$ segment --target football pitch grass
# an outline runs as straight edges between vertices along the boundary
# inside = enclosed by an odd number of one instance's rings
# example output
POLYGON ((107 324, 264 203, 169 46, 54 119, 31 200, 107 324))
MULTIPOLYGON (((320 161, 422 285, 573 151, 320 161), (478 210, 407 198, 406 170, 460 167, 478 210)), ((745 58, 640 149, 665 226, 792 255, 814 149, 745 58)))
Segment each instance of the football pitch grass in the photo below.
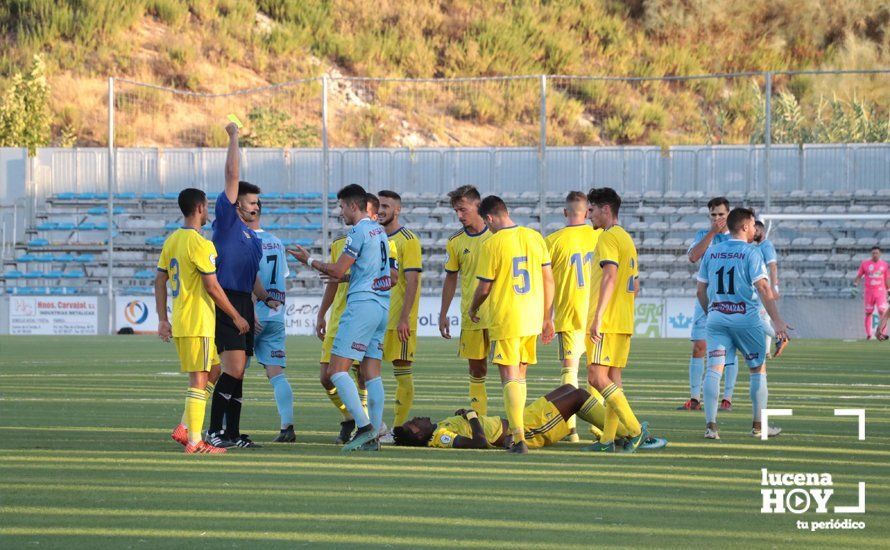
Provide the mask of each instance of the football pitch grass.
MULTIPOLYGON (((779 547, 787 545, 885 547, 890 506, 890 342, 797 341, 769 369, 770 408, 794 408, 794 417, 774 419, 785 430, 780 437, 766 442, 751 438, 747 371, 740 372, 733 412, 720 414, 721 441, 703 440, 703 413, 673 410, 687 397, 688 341, 635 339, 624 381, 631 405, 669 444, 666 450, 595 456, 568 442, 518 457, 499 450, 469 451, 384 447, 381 452, 342 456, 333 442, 340 418, 317 384, 319 342, 306 336, 288 339, 288 374, 296 395, 297 444, 266 444, 277 431, 277 415, 271 388, 259 369, 253 367, 246 378, 243 428, 264 448, 235 450, 223 456, 186 456, 169 435, 183 408, 186 378, 179 374, 173 347, 147 337, 0 337, 0 547, 79 547, 276 546, 589 548, 594 546, 657 547, 779 547), (831 473, 834 492, 827 514, 761 514, 761 467, 773 472, 831 473), (836 519, 865 521, 865 530, 801 531, 796 522, 836 519), (834 408, 866 408, 867 439, 858 442, 856 418, 833 416, 834 408), (856 505, 858 481, 866 482, 866 514, 835 514, 832 507, 856 505)), ((455 342, 421 338, 416 366, 414 414, 441 418, 466 405, 467 366, 455 356, 455 342)), ((539 364, 530 369, 528 395, 532 400, 559 385, 559 369, 552 346, 539 346, 539 364)), ((496 371, 489 375, 490 414, 502 414, 502 397, 496 371)), ((391 424, 394 387, 390 367, 384 365, 387 397, 386 421, 391 424)))

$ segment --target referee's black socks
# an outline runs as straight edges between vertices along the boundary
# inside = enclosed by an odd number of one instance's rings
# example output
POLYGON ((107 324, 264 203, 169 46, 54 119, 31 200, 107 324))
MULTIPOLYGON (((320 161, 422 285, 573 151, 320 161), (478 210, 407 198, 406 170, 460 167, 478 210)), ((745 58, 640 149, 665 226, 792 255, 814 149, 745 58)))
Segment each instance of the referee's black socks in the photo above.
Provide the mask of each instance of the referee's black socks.
MULTIPOLYGON (((225 373, 222 374, 218 381, 214 390, 211 408, 210 423, 209 422, 208 433, 217 433, 223 430, 223 422, 226 416, 228 405, 231 402, 237 386, 240 396, 240 388, 241 381, 225 373)), ((232 419, 226 419, 228 425, 231 425, 232 419)), ((239 414, 240 412, 240 403, 239 405, 239 414)))
POLYGON ((225 415, 226 427, 226 438, 232 440, 237 440, 240 436, 240 422, 242 405, 243 385, 243 379, 231 379, 234 380, 234 387, 231 396, 226 405, 225 415))

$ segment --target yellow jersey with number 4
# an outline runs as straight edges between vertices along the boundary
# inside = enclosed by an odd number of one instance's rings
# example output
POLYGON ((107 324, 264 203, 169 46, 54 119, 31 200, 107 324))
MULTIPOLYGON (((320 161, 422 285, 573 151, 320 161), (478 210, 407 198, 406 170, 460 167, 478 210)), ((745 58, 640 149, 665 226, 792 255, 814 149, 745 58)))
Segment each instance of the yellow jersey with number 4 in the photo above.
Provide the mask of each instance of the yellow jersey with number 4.
POLYGON ((173 300, 172 305, 173 313, 171 322, 174 337, 215 337, 215 304, 203 286, 202 275, 215 273, 217 252, 213 243, 201 235, 197 230, 188 228, 179 228, 165 240, 157 266, 158 270, 167 273, 173 300))
POLYGON ((490 317, 489 336, 491 341, 537 335, 542 332, 544 309, 544 294, 542 268, 550 265, 551 259, 543 238, 538 232, 526 227, 514 226, 497 231, 483 246, 476 273, 478 280, 492 282, 491 292, 488 298, 490 317))
POLYGON ((586 223, 564 227, 545 238, 551 257, 555 287, 554 302, 554 323, 556 332, 586 330, 591 286, 591 266, 596 246, 601 230, 596 230, 590 225, 586 223))
POLYGON ((617 276, 613 294, 604 312, 599 329, 601 333, 634 334, 635 304, 634 284, 639 272, 636 247, 631 236, 622 227, 615 225, 600 234, 594 254, 590 292, 590 304, 588 314, 588 330, 594 319, 599 300, 600 289, 603 277, 603 265, 612 264, 617 267, 617 276))

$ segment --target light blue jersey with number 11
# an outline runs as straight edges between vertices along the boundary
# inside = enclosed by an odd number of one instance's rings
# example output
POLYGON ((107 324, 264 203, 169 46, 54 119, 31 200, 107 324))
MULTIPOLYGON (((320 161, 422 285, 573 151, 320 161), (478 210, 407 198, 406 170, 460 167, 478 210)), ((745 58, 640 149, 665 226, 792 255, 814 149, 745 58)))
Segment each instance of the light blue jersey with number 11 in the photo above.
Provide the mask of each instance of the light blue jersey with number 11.
POLYGON ((707 283, 708 305, 708 325, 737 325, 748 326, 759 325, 761 321, 759 314, 760 303, 759 296, 754 286, 757 281, 768 278, 766 267, 762 255, 755 245, 736 239, 732 239, 708 248, 702 259, 697 281, 707 283))

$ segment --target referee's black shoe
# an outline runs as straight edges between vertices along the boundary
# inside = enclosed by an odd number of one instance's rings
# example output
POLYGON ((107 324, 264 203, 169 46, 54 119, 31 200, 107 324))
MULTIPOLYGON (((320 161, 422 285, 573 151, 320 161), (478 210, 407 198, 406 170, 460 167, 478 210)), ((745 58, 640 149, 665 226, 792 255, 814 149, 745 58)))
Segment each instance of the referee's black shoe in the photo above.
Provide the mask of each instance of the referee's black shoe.
POLYGON ((238 439, 233 441, 233 446, 239 448, 260 448, 263 446, 256 443, 246 434, 241 434, 238 439))

